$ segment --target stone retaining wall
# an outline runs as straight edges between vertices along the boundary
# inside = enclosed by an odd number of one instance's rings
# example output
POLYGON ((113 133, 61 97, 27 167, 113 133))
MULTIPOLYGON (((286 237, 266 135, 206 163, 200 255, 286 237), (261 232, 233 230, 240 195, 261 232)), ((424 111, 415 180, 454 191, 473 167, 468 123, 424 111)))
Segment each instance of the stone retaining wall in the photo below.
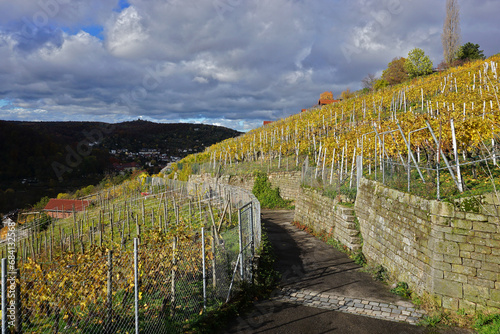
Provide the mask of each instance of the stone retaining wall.
POLYGON ((346 246, 351 250, 359 250, 361 247, 361 240, 359 236, 359 231, 356 227, 354 209, 341 206, 337 201, 321 195, 316 190, 304 188, 295 202, 295 211, 294 220, 311 227, 317 231, 322 231, 332 235, 332 237, 346 246))
MULTIPOLYGON (((300 191, 300 184, 301 172, 276 172, 268 174, 269 181, 273 187, 279 187, 281 196, 285 199, 290 200, 294 200, 297 198, 300 191)), ((218 181, 219 183, 233 185, 251 191, 254 183, 254 176, 250 175, 240 176, 222 175, 218 181)), ((216 179, 209 174, 203 174, 201 175, 191 175, 189 180, 197 183, 215 183, 216 179)))
POLYGON ((424 199, 384 187, 379 183, 362 179, 355 204, 355 208, 364 242, 363 253, 370 263, 383 265, 396 280, 407 282, 412 289, 420 293, 427 292, 433 295, 444 308, 451 309, 481 310, 487 308, 500 308, 500 230, 498 214, 498 200, 492 197, 483 200, 484 204, 479 207, 469 206, 474 212, 464 210, 467 206, 424 199))

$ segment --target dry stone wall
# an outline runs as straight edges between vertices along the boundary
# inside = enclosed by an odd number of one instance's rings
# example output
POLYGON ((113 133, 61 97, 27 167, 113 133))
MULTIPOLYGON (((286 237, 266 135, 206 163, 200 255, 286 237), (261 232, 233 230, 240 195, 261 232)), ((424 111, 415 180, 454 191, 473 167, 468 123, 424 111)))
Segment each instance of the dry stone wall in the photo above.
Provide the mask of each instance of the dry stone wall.
POLYGON ((335 200, 322 195, 315 190, 304 188, 295 202, 295 211, 294 220, 311 227, 316 231, 327 233, 351 250, 355 251, 361 249, 361 242, 359 230, 356 227, 354 211, 352 208, 344 207, 335 200))
MULTIPOLYGON (((300 184, 301 172, 276 172, 268 174, 268 178, 273 187, 279 187, 281 196, 285 199, 290 200, 294 200, 297 198, 300 191, 300 184)), ((251 191, 254 184, 254 177, 251 175, 238 176, 230 175, 222 175, 218 180, 209 174, 203 174, 201 175, 191 175, 189 180, 198 183, 207 183, 214 184, 218 182, 222 184, 227 184, 239 187, 251 191)))
POLYGON ((406 281, 412 289, 420 293, 427 292, 435 296, 444 308, 451 309, 481 310, 487 308, 500 309, 500 231, 498 211, 499 205, 498 200, 493 197, 483 199, 483 205, 478 207, 427 200, 384 187, 379 183, 362 179, 355 204, 355 208, 364 242, 363 253, 370 263, 383 265, 399 281, 406 281))

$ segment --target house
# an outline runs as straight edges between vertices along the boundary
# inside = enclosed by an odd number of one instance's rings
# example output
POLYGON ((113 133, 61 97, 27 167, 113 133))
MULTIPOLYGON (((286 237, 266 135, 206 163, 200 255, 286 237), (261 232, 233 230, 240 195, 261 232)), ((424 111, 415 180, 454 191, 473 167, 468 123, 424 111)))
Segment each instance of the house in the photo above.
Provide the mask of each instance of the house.
POLYGON ((90 205, 90 201, 86 200, 57 199, 50 199, 49 201, 43 210, 52 218, 66 218, 72 215, 73 211, 78 212, 82 211, 90 205))
POLYGON ((318 104, 320 106, 327 105, 335 103, 340 102, 340 100, 331 99, 333 100, 325 99, 319 99, 318 104))
POLYGON ((10 218, 5 218, 2 222, 3 227, 0 230, 0 240, 5 240, 9 231, 10 226, 14 226, 16 225, 15 221, 10 218))
POLYGON ((263 125, 266 125, 272 123, 272 121, 263 121, 263 125))
POLYGON ((113 163, 113 168, 121 174, 124 174, 128 172, 132 172, 138 169, 140 169, 141 165, 139 163, 135 162, 131 162, 127 163, 113 163))
POLYGON ((318 106, 320 106, 332 104, 338 102, 340 102, 340 100, 337 100, 333 98, 333 93, 331 92, 325 92, 321 94, 320 93, 320 98, 318 101, 318 106))

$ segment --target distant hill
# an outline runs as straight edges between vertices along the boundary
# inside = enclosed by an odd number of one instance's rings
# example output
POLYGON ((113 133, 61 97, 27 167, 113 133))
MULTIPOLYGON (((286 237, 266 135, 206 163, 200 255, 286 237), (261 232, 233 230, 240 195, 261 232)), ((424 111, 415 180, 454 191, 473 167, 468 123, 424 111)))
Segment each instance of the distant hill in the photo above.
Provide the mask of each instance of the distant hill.
MULTIPOLYGON (((173 157, 183 157, 190 153, 203 151, 207 147, 223 140, 237 136, 242 133, 224 127, 199 124, 166 124, 138 120, 115 124, 95 122, 34 122, 0 121, 0 212, 13 209, 25 204, 18 201, 13 194, 22 191, 34 193, 37 186, 54 188, 63 187, 78 187, 102 179, 105 173, 113 172, 112 162, 135 161, 144 166, 151 161, 156 162, 158 170, 167 160, 160 161, 155 157, 137 155, 138 152, 148 150, 161 153, 164 160, 173 157), (128 153, 111 155, 110 150, 128 153)), ((34 194, 35 198, 41 197, 34 194)))

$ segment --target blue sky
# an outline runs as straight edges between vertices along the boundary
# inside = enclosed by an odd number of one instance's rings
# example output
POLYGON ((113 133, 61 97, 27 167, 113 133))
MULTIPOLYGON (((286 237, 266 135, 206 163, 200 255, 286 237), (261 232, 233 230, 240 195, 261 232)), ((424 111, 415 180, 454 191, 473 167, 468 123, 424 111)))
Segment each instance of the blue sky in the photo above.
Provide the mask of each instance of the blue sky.
MULTIPOLYGON (((276 0, 271 1, 199 0, 18 0, 0 2, 0 119, 35 121, 70 120, 120 122, 141 118, 158 122, 199 122, 222 125, 245 131, 260 125, 262 121, 282 118, 313 105, 322 91, 332 91, 336 96, 348 88, 355 90, 361 88, 361 80, 370 73, 379 75, 394 57, 406 56, 411 49, 419 46, 430 56, 436 66, 442 61, 441 33, 445 11, 445 0, 320 0, 312 1, 276 0)), ((500 25, 496 16, 500 11, 500 0, 460 0, 462 41, 478 43, 488 56, 499 52, 500 25)))

